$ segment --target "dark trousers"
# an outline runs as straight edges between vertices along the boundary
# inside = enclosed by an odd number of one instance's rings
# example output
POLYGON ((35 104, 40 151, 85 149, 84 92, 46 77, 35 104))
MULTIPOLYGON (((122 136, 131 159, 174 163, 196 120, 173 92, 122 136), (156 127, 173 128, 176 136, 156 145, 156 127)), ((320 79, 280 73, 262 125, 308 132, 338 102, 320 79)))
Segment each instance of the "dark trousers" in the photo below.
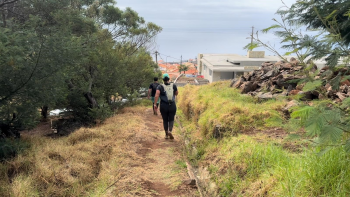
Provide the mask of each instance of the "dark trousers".
POLYGON ((163 121, 163 125, 165 132, 172 131, 173 123, 174 125, 174 120, 177 108, 175 103, 173 103, 170 105, 167 103, 161 103, 160 106, 160 110, 162 117, 163 121))

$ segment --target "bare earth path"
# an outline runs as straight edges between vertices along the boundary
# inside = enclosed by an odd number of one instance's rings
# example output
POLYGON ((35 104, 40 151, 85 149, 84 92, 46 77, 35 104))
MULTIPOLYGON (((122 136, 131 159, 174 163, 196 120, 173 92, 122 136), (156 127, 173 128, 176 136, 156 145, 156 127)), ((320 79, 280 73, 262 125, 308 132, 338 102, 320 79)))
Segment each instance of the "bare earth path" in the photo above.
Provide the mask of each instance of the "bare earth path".
POLYGON ((186 166, 182 159, 181 150, 181 143, 175 129, 174 134, 175 140, 165 139, 165 134, 162 128, 162 119, 160 114, 157 116, 153 115, 152 109, 148 109, 143 113, 143 117, 146 128, 140 135, 148 135, 140 138, 142 138, 141 145, 137 152, 141 157, 143 161, 140 165, 135 167, 143 171, 142 176, 141 191, 148 191, 149 196, 199 196, 196 188, 192 186, 186 185, 183 181, 189 178, 187 174, 186 166))
MULTIPOLYGON (((77 150, 82 147, 92 147, 87 150, 79 151, 79 154, 85 154, 90 151, 102 154, 101 152, 106 152, 103 157, 90 158, 89 160, 82 160, 79 162, 98 162, 102 165, 95 165, 98 167, 91 169, 99 172, 93 183, 98 191, 95 195, 89 191, 91 196, 98 196, 110 197, 118 196, 123 197, 146 196, 180 196, 184 197, 199 196, 197 187, 185 184, 184 181, 189 179, 187 172, 186 164, 182 156, 181 140, 179 137, 178 131, 174 130, 174 140, 164 139, 165 135, 163 129, 161 115, 155 116, 151 108, 139 107, 131 107, 129 108, 124 108, 121 113, 109 119, 102 125, 91 128, 94 131, 89 131, 89 128, 82 128, 77 132, 80 134, 71 134, 80 142, 75 145, 69 146, 77 150), (100 129, 105 130, 114 136, 101 142, 98 145, 90 143, 95 139, 88 134, 96 132, 102 136, 103 131, 97 132, 100 129), (98 149, 99 146, 106 148, 98 149)), ((21 132, 23 137, 36 136, 42 137, 47 136, 53 137, 52 140, 62 143, 66 143, 66 137, 62 137, 64 141, 60 141, 60 136, 53 133, 48 122, 40 124, 38 127, 30 131, 21 132)), ((75 179, 69 174, 63 174, 68 179, 75 179)), ((57 173, 65 173, 66 167, 61 168, 65 170, 58 170, 57 173)), ((66 156, 67 160, 66 163, 75 163, 66 156)), ((80 168, 72 164, 71 168, 80 168)), ((43 154, 43 158, 50 157, 43 154)), ((97 133, 95 138, 99 139, 97 133)), ((68 150, 67 155, 71 155, 68 150)), ((58 152, 57 154, 65 154, 58 152)))

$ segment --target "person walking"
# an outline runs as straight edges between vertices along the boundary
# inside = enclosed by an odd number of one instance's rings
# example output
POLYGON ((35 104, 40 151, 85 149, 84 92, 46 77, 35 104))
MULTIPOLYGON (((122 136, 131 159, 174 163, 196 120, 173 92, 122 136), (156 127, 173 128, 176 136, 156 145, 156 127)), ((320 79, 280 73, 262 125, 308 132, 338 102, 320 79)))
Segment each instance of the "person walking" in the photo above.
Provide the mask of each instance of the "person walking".
POLYGON ((154 77, 154 82, 150 84, 148 92, 148 98, 149 100, 151 94, 152 103, 154 104, 152 106, 154 115, 157 115, 157 109, 159 105, 160 99, 157 100, 156 105, 157 108, 156 109, 154 108, 155 100, 155 96, 157 88, 159 84, 158 81, 158 77, 154 77))
MULTIPOLYGON (((172 132, 174 124, 174 120, 177 108, 176 109, 176 104, 175 99, 178 94, 178 90, 176 85, 172 83, 170 83, 170 78, 169 76, 166 72, 164 75, 163 73, 163 78, 164 84, 159 85, 157 88, 155 96, 156 101, 159 97, 160 99, 160 112, 162 116, 163 121, 163 125, 165 132, 165 139, 174 139, 172 132)), ((158 109, 158 106, 154 104, 154 108, 158 109)))

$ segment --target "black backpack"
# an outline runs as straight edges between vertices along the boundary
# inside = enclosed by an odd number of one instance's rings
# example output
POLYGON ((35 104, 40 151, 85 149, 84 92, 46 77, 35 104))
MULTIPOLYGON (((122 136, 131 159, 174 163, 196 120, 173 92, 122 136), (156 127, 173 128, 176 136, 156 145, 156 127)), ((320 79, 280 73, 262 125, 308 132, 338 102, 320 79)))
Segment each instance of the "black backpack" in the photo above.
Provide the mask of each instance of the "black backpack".
POLYGON ((153 83, 152 86, 152 96, 155 96, 157 88, 159 84, 160 83, 153 83))

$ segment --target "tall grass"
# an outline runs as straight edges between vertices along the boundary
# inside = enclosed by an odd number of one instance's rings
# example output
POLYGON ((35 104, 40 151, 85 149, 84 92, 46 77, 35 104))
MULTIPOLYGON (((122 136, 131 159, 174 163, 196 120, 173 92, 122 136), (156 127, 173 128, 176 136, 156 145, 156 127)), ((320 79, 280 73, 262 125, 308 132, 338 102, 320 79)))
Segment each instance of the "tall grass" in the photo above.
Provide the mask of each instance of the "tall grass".
POLYGON ((238 90, 229 87, 229 82, 219 82, 204 86, 186 86, 182 89, 179 98, 179 106, 186 119, 190 120, 197 124, 200 128, 200 130, 204 136, 211 137, 213 131, 216 125, 220 125, 221 129, 230 134, 236 134, 243 131, 268 127, 275 127, 283 125, 283 119, 281 114, 277 110, 282 108, 285 103, 281 100, 271 100, 262 104, 256 99, 247 95, 241 95, 238 90))
MULTIPOLYGON (((349 157, 340 146, 322 155, 318 155, 319 149, 310 145, 307 140, 289 141, 285 139, 272 137, 270 132, 264 133, 264 130, 271 130, 271 127, 279 127, 298 128, 293 126, 293 122, 284 119, 280 110, 287 103, 283 100, 273 100, 261 103, 251 97, 239 94, 236 90, 229 88, 228 82, 220 82, 205 86, 186 86, 181 91, 182 95, 179 100, 180 111, 178 114, 182 121, 185 133, 191 138, 189 146, 196 145, 196 152, 189 148, 188 155, 191 161, 197 166, 208 170, 211 176, 211 180, 217 187, 216 194, 222 196, 350 196, 350 176, 349 157), (218 140, 211 137, 215 125, 222 125, 229 134, 218 140), (248 133, 249 131, 258 129, 263 132, 248 133)), ((280 135, 277 129, 275 134, 280 135)))
POLYGON ((137 154, 135 154, 136 149, 135 145, 130 145, 135 141, 137 133, 144 129, 142 116, 137 114, 141 113, 147 108, 143 107, 133 107, 132 109, 128 108, 124 108, 121 113, 123 114, 107 119, 104 124, 93 128, 82 128, 76 131, 67 137, 58 138, 54 139, 41 136, 35 136, 24 139, 30 144, 30 148, 10 160, 0 163, 0 196, 114 196, 127 187, 132 187, 131 183, 124 182, 116 185, 110 185, 122 177, 125 172, 124 168, 134 161, 137 154))

